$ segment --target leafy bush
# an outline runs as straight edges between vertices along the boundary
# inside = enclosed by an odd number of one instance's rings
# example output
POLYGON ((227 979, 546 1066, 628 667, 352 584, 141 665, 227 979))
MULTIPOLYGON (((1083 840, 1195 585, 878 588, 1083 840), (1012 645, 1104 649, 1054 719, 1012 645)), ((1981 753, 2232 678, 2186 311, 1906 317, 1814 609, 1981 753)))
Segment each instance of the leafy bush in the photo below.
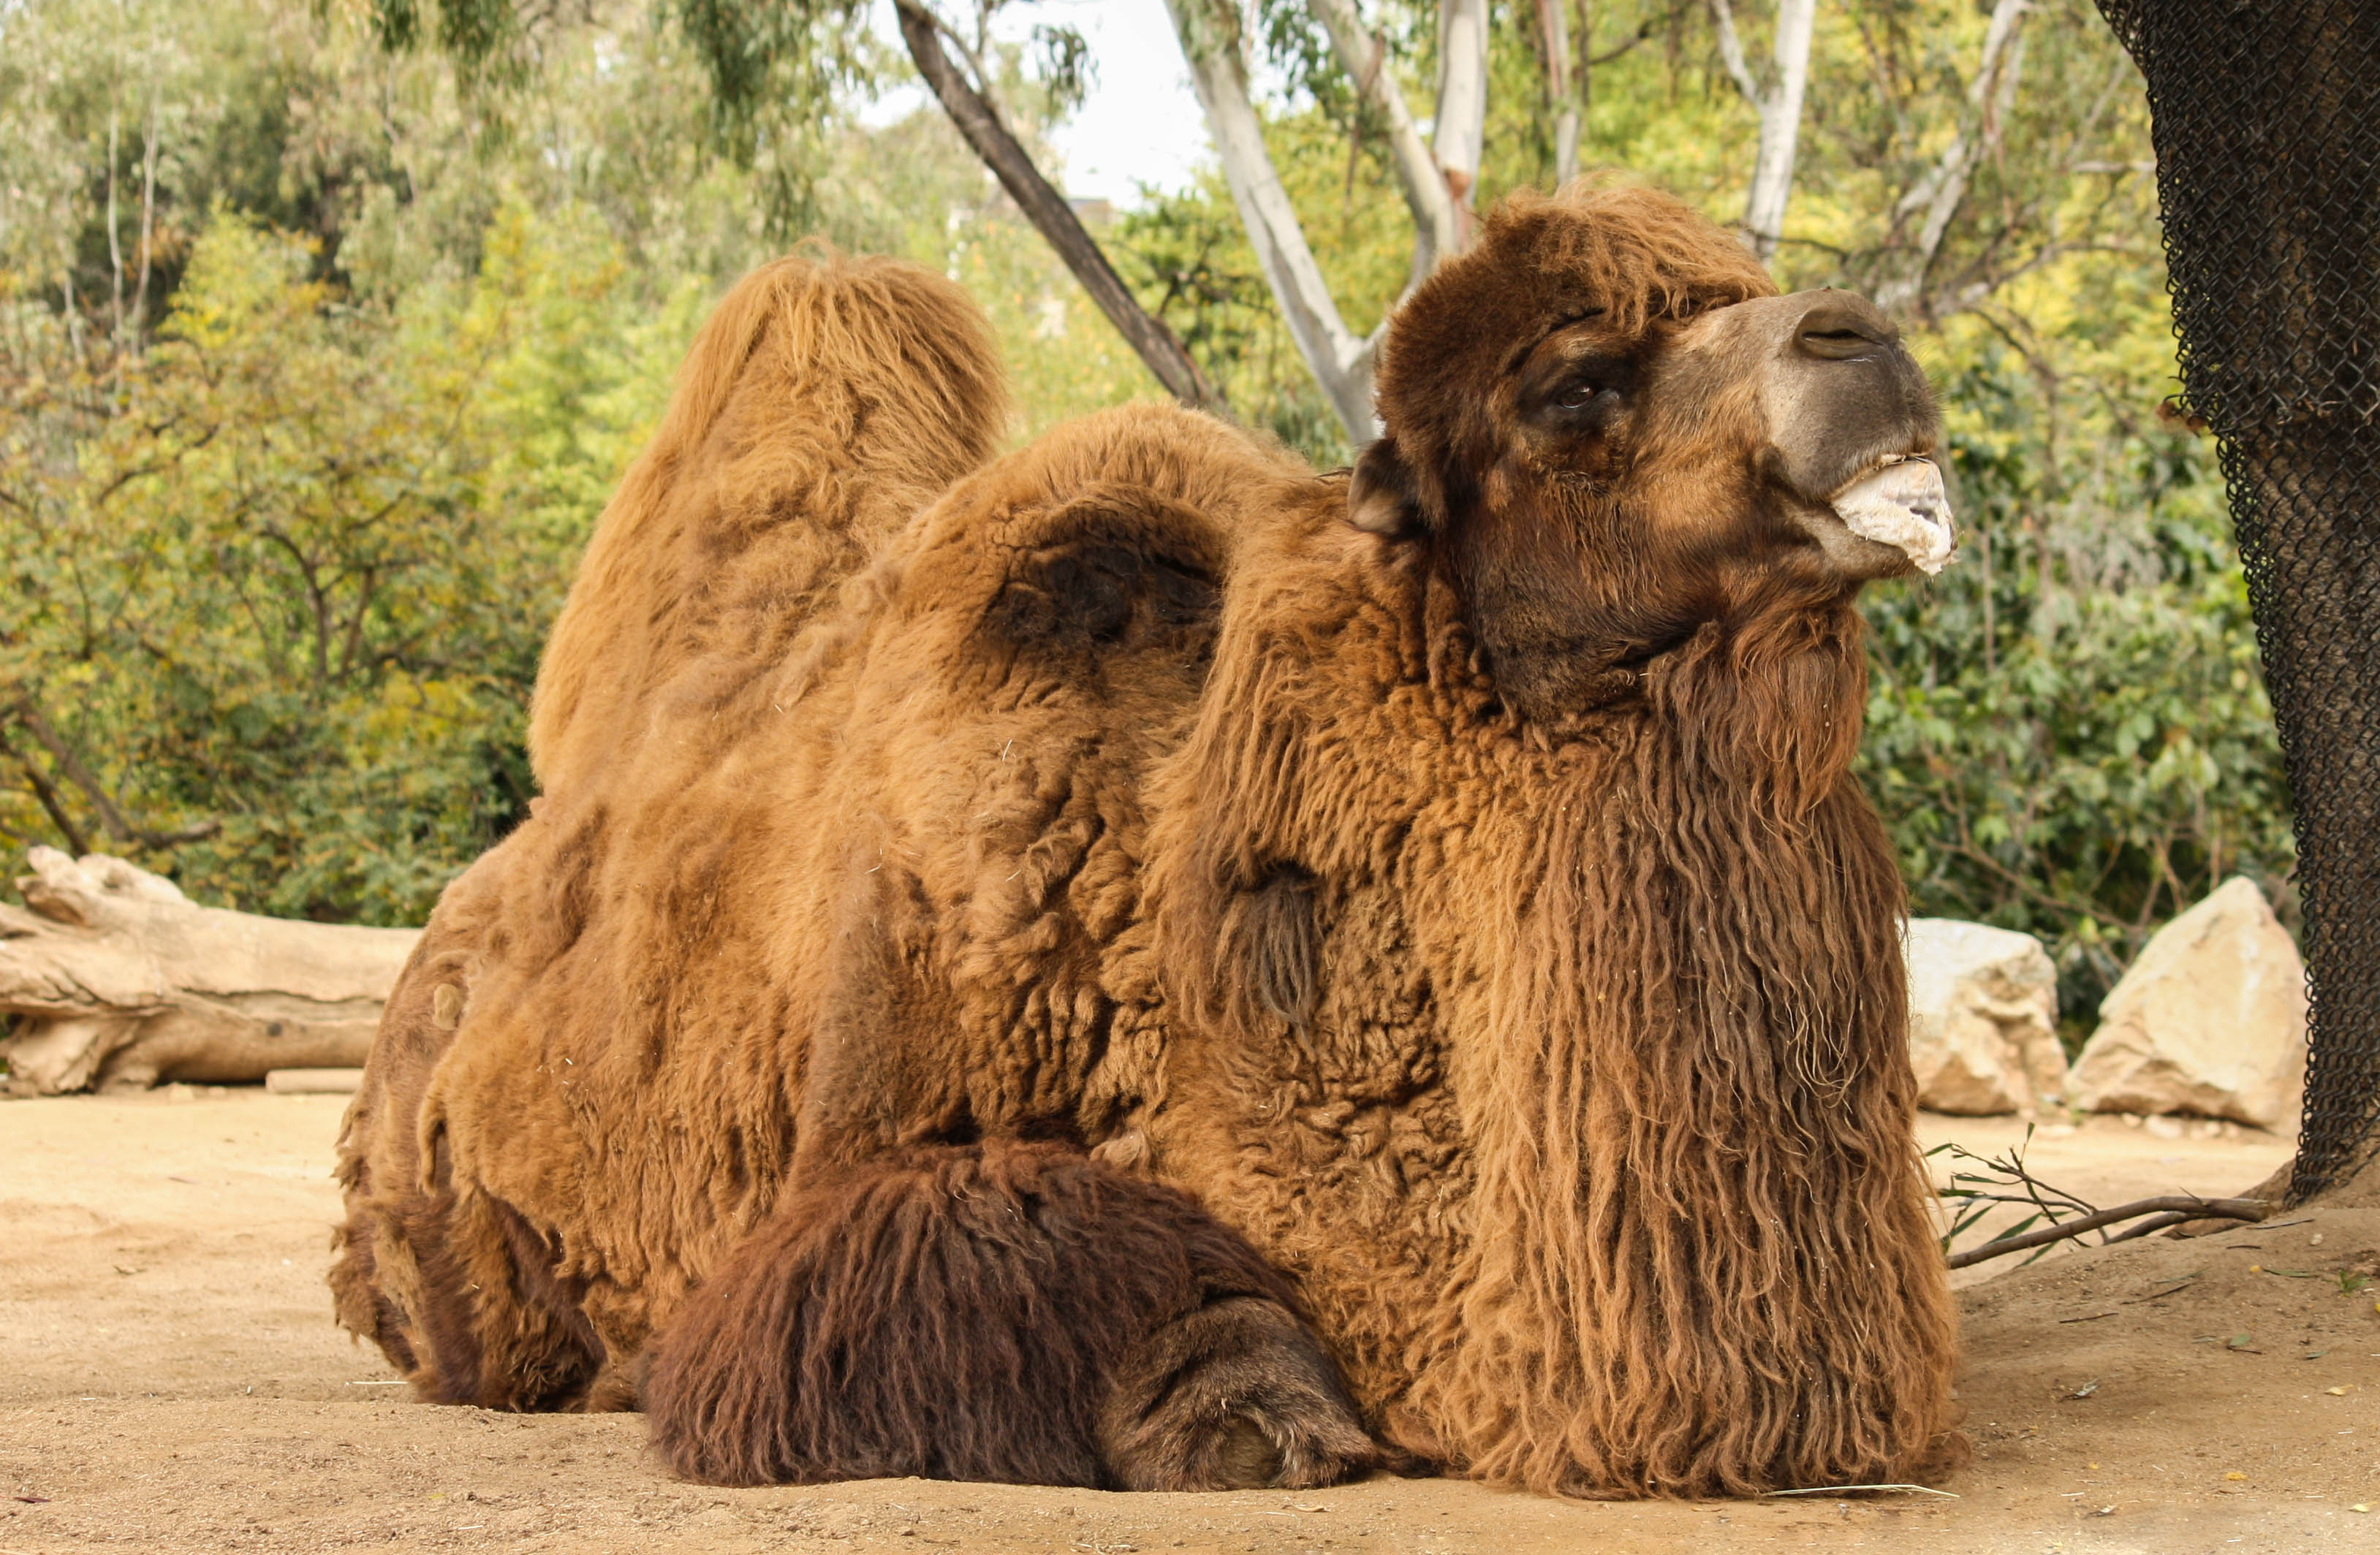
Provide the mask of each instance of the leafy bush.
POLYGON ((468 284, 422 287, 397 307, 358 303, 310 274, 310 247, 224 213, 200 235, 159 339, 143 356, 82 366, 55 327, 41 386, 18 410, 0 483, 23 519, 0 529, 0 573, 16 605, 0 671, 19 739, 69 752, 66 793, 13 792, 0 802, 0 824, 21 838, 50 827, 68 844, 167 856, 179 883, 200 898, 285 915, 382 922, 419 922, 448 878, 522 814, 531 789, 521 741, 539 647, 594 512, 648 424, 702 297, 685 287, 653 309, 596 234, 510 210, 490 225, 480 271, 468 284))
POLYGON ((2043 936, 2058 962, 2070 1037, 2153 931, 2233 874, 2249 874, 2291 917, 2289 808, 2243 583, 2210 445, 2132 414, 2124 399, 2058 408, 2009 347, 1966 340, 1967 357, 1939 385, 1949 428, 1949 464, 1965 537, 1961 559, 1935 581, 1871 590, 1866 608, 1875 640, 1864 772, 1899 848, 1917 913, 1982 920, 2043 936))

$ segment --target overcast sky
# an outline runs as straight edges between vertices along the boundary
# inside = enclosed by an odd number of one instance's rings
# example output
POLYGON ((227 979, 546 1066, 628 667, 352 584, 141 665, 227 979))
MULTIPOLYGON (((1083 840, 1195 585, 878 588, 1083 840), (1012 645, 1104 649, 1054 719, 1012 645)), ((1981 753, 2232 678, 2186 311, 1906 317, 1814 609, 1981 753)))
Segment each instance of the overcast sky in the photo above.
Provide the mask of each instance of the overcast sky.
MULTIPOLYGON (((1211 158, 1208 137, 1162 0, 1041 0, 1037 4, 1010 6, 995 19, 995 35, 1018 42, 1027 37, 1036 22, 1073 24, 1087 41, 1098 75, 1082 110, 1052 139, 1064 162, 1063 169, 1045 169, 1074 198, 1106 198, 1121 205, 1135 203, 1138 183, 1170 190, 1184 186, 1197 164, 1211 158)), ((920 105, 922 88, 887 96, 868 117, 881 121, 896 118, 920 105)), ((889 0, 877 0, 874 27, 895 49, 902 47, 889 0)))

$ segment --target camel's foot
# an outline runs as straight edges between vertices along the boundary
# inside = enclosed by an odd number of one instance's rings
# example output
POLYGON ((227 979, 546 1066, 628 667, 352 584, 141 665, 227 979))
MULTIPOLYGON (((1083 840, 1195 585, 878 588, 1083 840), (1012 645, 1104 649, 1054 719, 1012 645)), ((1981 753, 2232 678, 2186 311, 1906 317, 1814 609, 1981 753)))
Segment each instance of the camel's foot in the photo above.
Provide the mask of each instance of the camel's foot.
POLYGON ((1114 1478, 1126 1489, 1161 1490, 1316 1487, 1337 1482, 1379 1465, 1379 1451, 1359 1424, 1334 1368, 1308 1327, 1277 1301, 1241 1296, 1205 1306, 1156 1331, 1121 1360, 1099 1419, 1101 1453, 1114 1478))

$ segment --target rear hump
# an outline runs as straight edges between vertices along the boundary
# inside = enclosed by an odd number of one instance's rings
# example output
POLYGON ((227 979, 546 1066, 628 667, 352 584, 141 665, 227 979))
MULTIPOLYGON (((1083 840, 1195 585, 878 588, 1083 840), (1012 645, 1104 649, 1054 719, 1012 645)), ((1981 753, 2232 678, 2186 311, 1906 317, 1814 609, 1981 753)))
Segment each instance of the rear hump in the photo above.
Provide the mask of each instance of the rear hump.
POLYGON ((893 259, 795 256, 771 262, 739 281, 706 322, 680 370, 669 410, 601 517, 543 658, 532 711, 529 749, 540 786, 552 792, 628 742, 706 725, 721 705, 780 661, 800 632, 831 607, 840 585, 934 496, 990 458, 1010 418, 1008 393, 986 321, 962 289, 922 267, 893 259))

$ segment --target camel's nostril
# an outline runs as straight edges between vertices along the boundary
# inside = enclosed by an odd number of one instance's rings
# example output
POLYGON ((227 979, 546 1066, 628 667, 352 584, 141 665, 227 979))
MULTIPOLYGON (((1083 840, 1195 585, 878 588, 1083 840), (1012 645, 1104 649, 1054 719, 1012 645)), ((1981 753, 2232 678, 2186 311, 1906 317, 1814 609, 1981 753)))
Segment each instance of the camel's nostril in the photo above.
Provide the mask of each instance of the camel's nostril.
POLYGON ((1830 360, 1847 359, 1892 342, 1891 326, 1872 309, 1848 298, 1828 297, 1814 305, 1803 316, 1796 330, 1795 345, 1805 354, 1830 360))

